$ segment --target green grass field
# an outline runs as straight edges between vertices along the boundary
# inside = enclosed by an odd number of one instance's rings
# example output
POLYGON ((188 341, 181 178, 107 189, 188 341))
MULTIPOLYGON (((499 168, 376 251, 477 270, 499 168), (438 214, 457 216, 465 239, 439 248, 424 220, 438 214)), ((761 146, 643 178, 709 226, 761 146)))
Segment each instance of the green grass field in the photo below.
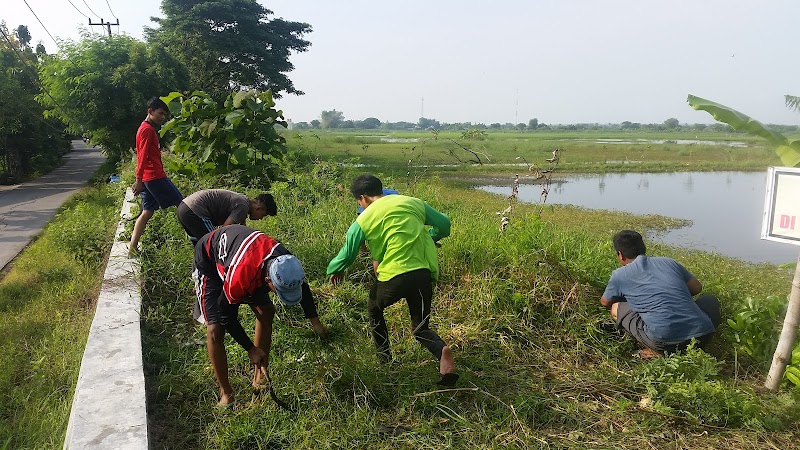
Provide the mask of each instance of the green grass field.
MULTIPOLYGON (((520 167, 456 164, 469 153, 451 141, 488 154, 493 163, 518 164, 518 156, 542 168, 554 147, 564 148, 558 171, 659 170, 762 170, 778 159, 756 141, 736 134, 725 138, 750 143, 748 148, 671 144, 597 144, 596 138, 616 139, 618 134, 554 133, 490 133, 486 141, 464 143, 457 134, 440 134, 438 140, 384 143, 363 133, 306 133, 290 136, 289 144, 294 160, 314 160, 271 188, 279 204, 279 216, 250 224, 278 238, 303 261, 324 322, 331 328, 331 339, 322 342, 313 333, 299 308, 278 307, 270 370, 279 396, 293 404, 295 412, 283 411, 267 398, 251 396, 247 355, 230 338, 227 344, 237 404, 231 411, 216 410, 217 387, 206 353, 204 328, 192 322, 191 248, 171 209, 154 216, 143 239, 143 341, 152 448, 186 449, 295 448, 631 448, 798 448, 799 390, 786 384, 778 394, 760 393, 765 363, 740 351, 735 331, 724 323, 708 355, 698 350, 647 363, 630 358, 635 343, 614 329, 598 298, 616 262, 608 239, 617 229, 664 230, 682 223, 663 216, 639 216, 553 205, 518 205, 504 234, 498 231, 498 212, 508 207, 507 199, 469 189, 469 176, 491 174, 511 177, 520 167), (333 289, 324 277, 325 266, 338 249, 355 214, 355 203, 346 191, 351 179, 362 171, 374 172, 404 193, 421 197, 453 219, 453 233, 438 251, 442 275, 436 291, 432 324, 453 348, 461 377, 456 390, 437 391, 437 363, 412 338, 406 308, 401 304, 386 310, 396 365, 379 366, 369 335, 365 309, 371 263, 365 255, 351 268, 344 284, 333 289)), ((61 447, 105 253, 117 215, 121 189, 97 188, 73 200, 0 282, 0 346, 0 449, 61 447)), ((769 265, 752 265, 715 255, 650 245, 648 253, 677 257, 722 301, 725 318, 731 318, 753 298, 757 305, 768 298, 786 299, 792 271, 769 265)), ((175 176, 183 194, 214 186, 175 176)), ((691 139, 695 136, 636 134, 636 139, 691 139)), ((390 137, 426 139, 425 133, 395 133, 390 137)), ((253 330, 252 313, 241 310, 246 329, 253 330)), ((260 191, 240 186, 226 186, 252 195, 260 191)), ((765 337, 778 320, 764 322, 765 337)), ((698 138, 721 140, 717 133, 698 138)))
MULTIPOLYGON (((676 226, 675 220, 658 216, 639 217, 560 206, 519 206, 506 233, 499 234, 496 212, 506 208, 506 200, 429 178, 383 175, 387 184, 423 198, 453 219, 453 233, 438 252, 442 274, 435 297, 433 324, 453 348, 462 377, 456 390, 436 390, 437 362, 412 339, 405 307, 400 304, 386 310, 396 365, 379 365, 367 329, 366 300, 370 266, 366 256, 352 267, 344 284, 333 289, 324 277, 325 265, 342 244, 345 231, 354 218, 355 203, 345 189, 358 170, 320 162, 310 169, 272 187, 279 205, 279 216, 250 224, 278 238, 303 261, 324 322, 332 329, 328 342, 315 337, 299 308, 278 307, 270 369, 278 394, 296 407, 295 413, 281 410, 267 398, 253 397, 249 386, 250 371, 245 353, 230 339, 227 345, 237 405, 229 411, 215 409, 218 391, 206 354, 204 329, 192 322, 191 250, 173 214, 157 214, 147 232, 142 257, 145 280, 143 324, 151 436, 155 448, 466 448, 794 448, 797 444, 798 390, 787 387, 779 394, 757 394, 764 367, 733 349, 733 332, 723 325, 709 355, 696 350, 654 362, 641 362, 630 358, 635 343, 614 329, 598 298, 616 262, 608 238, 622 227, 645 231, 676 226)), ((786 296, 791 272, 768 265, 754 266, 718 256, 650 245, 649 253, 678 257, 722 301, 726 316, 732 315, 748 297, 786 296)), ((253 330, 252 313, 241 310, 246 329, 253 330)), ((187 180, 179 180, 184 193, 198 188, 187 180)))
POLYGON ((488 132, 485 140, 478 141, 465 139, 458 132, 385 132, 362 130, 349 132, 320 130, 297 132, 285 132, 290 148, 297 149, 324 160, 362 164, 385 173, 400 173, 410 170, 429 173, 494 173, 512 170, 527 171, 529 165, 544 169, 556 148, 560 149, 560 170, 568 172, 646 172, 730 170, 761 170, 771 165, 780 165, 780 159, 758 138, 737 134, 677 132, 657 134, 652 133, 612 132, 488 132), (704 143, 684 144, 676 143, 685 140, 744 143, 747 147, 734 147, 704 143), (520 165, 516 169, 508 165, 520 165))
POLYGON ((0 378, 0 449, 62 448, 75 387, 108 252, 119 212, 121 190, 100 184, 86 189, 69 200, 37 239, 13 262, 13 266, 0 280, 0 378))

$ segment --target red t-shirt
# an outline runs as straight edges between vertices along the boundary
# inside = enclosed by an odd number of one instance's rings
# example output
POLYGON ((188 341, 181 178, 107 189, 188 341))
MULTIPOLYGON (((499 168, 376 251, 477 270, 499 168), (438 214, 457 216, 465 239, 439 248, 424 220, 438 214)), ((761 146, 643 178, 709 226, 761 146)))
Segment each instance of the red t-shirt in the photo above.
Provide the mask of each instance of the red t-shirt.
POLYGON ((166 176, 161 159, 159 140, 154 127, 148 121, 143 121, 138 130, 136 136, 136 148, 137 162, 136 177, 145 182, 167 177, 166 176))

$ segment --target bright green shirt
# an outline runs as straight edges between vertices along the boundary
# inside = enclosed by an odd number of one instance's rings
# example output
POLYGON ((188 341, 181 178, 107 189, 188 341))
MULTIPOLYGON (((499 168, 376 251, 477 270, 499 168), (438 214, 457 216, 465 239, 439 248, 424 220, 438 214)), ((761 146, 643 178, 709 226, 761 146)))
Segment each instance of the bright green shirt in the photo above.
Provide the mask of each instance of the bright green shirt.
POLYGON ((327 275, 343 272, 356 258, 362 243, 367 242, 373 260, 378 261, 378 281, 387 281, 398 275, 420 269, 429 269, 433 280, 438 279, 438 265, 435 242, 449 235, 451 223, 448 217, 419 199, 402 195, 388 195, 375 200, 356 220, 349 228, 344 245, 337 255, 327 266, 327 275), (426 232, 426 224, 432 227, 426 232))

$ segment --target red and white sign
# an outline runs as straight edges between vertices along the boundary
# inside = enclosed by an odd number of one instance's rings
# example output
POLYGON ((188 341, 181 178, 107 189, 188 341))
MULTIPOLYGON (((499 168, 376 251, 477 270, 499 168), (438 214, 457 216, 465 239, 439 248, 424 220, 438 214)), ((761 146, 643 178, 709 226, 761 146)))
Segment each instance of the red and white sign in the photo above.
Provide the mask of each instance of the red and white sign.
POLYGON ((800 245, 800 168, 778 167, 770 167, 768 170, 764 214, 762 225, 761 239, 769 240, 800 245))

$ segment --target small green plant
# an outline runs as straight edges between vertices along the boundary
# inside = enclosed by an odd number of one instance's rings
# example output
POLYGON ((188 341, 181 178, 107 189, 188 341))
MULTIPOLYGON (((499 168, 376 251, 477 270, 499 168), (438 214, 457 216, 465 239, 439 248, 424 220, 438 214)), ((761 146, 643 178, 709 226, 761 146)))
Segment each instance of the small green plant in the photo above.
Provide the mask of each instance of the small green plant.
POLYGON ((471 140, 480 140, 482 141, 487 139, 487 133, 483 130, 475 128, 470 129, 466 130, 462 133, 461 138, 471 140))
POLYGON ((734 332, 734 340, 737 350, 747 354, 756 362, 766 368, 772 357, 777 342, 781 316, 786 307, 786 299, 778 296, 771 296, 764 299, 755 299, 749 296, 745 301, 741 310, 727 320, 729 326, 734 332))
POLYGON ((107 228, 98 226, 98 223, 108 223, 114 220, 115 212, 106 205, 106 209, 100 210, 102 217, 98 217, 98 210, 97 205, 99 198, 77 201, 70 209, 66 209, 58 214, 56 219, 48 227, 59 236, 59 244, 65 250, 76 260, 93 267, 101 266, 105 259, 105 255, 110 247, 111 237, 107 228))
MULTIPOLYGON (((786 310, 787 298, 779 296, 771 296, 764 299, 754 299, 749 296, 744 303, 743 308, 727 321, 734 333, 734 344, 737 350, 747 354, 763 369, 768 368, 773 356, 779 337, 782 318, 786 310)), ((793 348, 791 363, 788 365, 784 377, 796 386, 800 386, 800 342, 793 348)))
POLYGON ((721 363, 712 356, 691 345, 687 350, 651 362, 643 366, 636 379, 643 384, 647 393, 647 403, 653 410, 698 422, 719 426, 739 426, 758 429, 772 428, 780 424, 776 420, 765 415, 761 404, 751 391, 733 386, 718 379, 721 363))
POLYGON ((286 150, 284 137, 279 134, 276 125, 287 126, 281 111, 275 109, 271 91, 262 92, 242 91, 230 94, 222 106, 204 92, 196 91, 188 96, 178 92, 173 92, 162 98, 168 105, 173 118, 164 125, 160 131, 161 137, 171 131, 176 135, 171 148, 180 157, 168 163, 168 169, 190 177, 211 178, 232 174, 239 184, 269 187, 272 181, 280 179, 283 170, 283 161, 286 150))

